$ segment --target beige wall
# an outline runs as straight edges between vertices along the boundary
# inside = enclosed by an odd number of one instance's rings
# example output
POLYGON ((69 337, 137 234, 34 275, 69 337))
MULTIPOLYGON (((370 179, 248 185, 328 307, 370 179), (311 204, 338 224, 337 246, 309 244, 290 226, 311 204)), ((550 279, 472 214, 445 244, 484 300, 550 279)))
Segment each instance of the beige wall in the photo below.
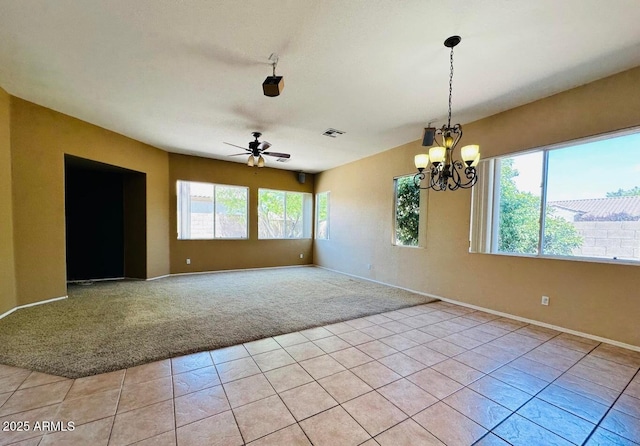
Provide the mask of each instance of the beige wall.
POLYGON ((64 184, 64 153, 146 173, 147 189, 147 253, 147 278, 169 274, 169 231, 168 154, 158 149, 68 116, 20 99, 11 97, 11 150, 13 185, 14 234, 17 304, 21 305, 66 295, 64 184))
MULTIPOLYGON (((451 192, 430 192, 428 196, 426 248, 400 248, 391 245, 393 193, 392 181, 394 176, 413 173, 413 156, 421 151, 419 140, 371 157, 316 175, 316 192, 331 191, 330 240, 315 242, 314 261, 319 265, 479 306, 634 345, 640 347, 640 331, 637 323, 640 312, 640 268, 635 266, 468 253, 471 191, 466 190, 451 192), (542 294, 552 297, 549 307, 539 305, 542 294)), ((479 143, 484 157, 509 153, 634 126, 640 126, 640 67, 464 126, 465 134, 463 143, 479 143)))
POLYGON ((170 172, 169 190, 170 196, 170 219, 171 273, 177 273, 280 266, 310 264, 312 260, 313 239, 287 240, 258 240, 257 197, 259 188, 265 188, 313 193, 314 187, 314 176, 307 174, 305 184, 298 183, 296 172, 267 168, 250 168, 243 164, 183 155, 169 154, 170 172), (243 186, 249 187, 249 240, 177 240, 177 205, 176 180, 183 180, 243 186), (186 264, 187 257, 191 260, 191 265, 186 264))
POLYGON ((13 228, 11 159, 10 140, 10 97, 4 90, 0 89, 0 315, 16 306, 15 270, 14 259, 13 228))

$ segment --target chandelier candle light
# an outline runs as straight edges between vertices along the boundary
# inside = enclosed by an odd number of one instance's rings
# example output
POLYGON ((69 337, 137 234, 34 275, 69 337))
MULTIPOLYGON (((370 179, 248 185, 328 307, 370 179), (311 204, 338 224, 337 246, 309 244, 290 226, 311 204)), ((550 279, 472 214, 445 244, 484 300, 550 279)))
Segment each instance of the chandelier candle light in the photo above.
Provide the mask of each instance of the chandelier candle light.
POLYGON ((477 174, 476 167, 480 161, 479 145, 468 145, 461 148, 461 156, 463 161, 454 160, 452 156, 455 148, 462 136, 462 128, 460 124, 451 125, 452 86, 453 74, 453 51, 455 46, 461 42, 461 36, 452 36, 445 40, 444 45, 451 49, 450 56, 450 69, 448 115, 447 124, 438 129, 431 127, 424 128, 423 146, 432 146, 427 154, 416 154, 414 161, 418 172, 414 177, 415 186, 421 189, 432 189, 437 191, 454 190, 461 188, 465 189, 473 187, 477 181, 477 174), (428 184, 424 187, 422 183, 428 177, 428 184), (440 136, 440 141, 436 138, 440 136))

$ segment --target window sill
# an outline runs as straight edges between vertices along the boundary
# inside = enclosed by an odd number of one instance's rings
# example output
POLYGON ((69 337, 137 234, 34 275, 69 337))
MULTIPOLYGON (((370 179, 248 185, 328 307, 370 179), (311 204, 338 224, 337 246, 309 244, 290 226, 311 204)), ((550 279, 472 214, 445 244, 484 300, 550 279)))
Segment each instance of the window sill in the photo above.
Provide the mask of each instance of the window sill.
POLYGON ((258 238, 259 241, 280 240, 278 241, 289 240, 312 240, 312 238, 310 237, 303 237, 301 238, 258 238))
POLYGON ((568 261, 592 263, 598 263, 633 266, 640 266, 640 261, 638 261, 627 259, 613 259, 593 257, 583 257, 563 256, 541 255, 528 254, 510 253, 492 252, 490 253, 469 251, 470 254, 475 254, 494 255, 508 257, 515 257, 535 259, 557 260, 568 261))
POLYGON ((246 238, 193 238, 183 239, 179 238, 176 240, 181 241, 232 241, 245 240, 249 240, 249 239, 245 237, 246 238))

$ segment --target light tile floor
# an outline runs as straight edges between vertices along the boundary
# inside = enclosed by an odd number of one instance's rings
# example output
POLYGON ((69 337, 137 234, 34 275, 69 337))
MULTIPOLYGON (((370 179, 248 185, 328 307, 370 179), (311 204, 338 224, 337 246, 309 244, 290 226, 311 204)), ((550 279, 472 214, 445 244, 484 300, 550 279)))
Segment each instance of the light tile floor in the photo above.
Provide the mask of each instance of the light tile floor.
POLYGON ((0 365, 0 445, 205 445, 393 445, 623 445, 640 444, 640 353, 446 303, 438 302, 320 327, 217 350, 164 360, 120 371, 73 380, 0 365), (51 428, 42 429, 42 422, 75 422, 74 431, 51 432, 51 428))

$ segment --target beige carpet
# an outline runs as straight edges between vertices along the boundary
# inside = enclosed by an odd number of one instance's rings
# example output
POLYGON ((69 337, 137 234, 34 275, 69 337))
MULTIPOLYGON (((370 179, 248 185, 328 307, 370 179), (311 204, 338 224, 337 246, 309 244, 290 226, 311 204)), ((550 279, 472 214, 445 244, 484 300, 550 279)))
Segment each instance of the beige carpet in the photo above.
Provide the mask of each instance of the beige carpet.
POLYGON ((152 361, 194 352, 219 348, 258 339, 428 302, 429 298, 403 290, 361 280, 315 267, 303 267, 217 273, 170 277, 148 282, 136 281, 98 282, 90 286, 69 285, 69 299, 19 310, 0 320, 0 363, 72 378, 76 378, 129 367, 152 361))

